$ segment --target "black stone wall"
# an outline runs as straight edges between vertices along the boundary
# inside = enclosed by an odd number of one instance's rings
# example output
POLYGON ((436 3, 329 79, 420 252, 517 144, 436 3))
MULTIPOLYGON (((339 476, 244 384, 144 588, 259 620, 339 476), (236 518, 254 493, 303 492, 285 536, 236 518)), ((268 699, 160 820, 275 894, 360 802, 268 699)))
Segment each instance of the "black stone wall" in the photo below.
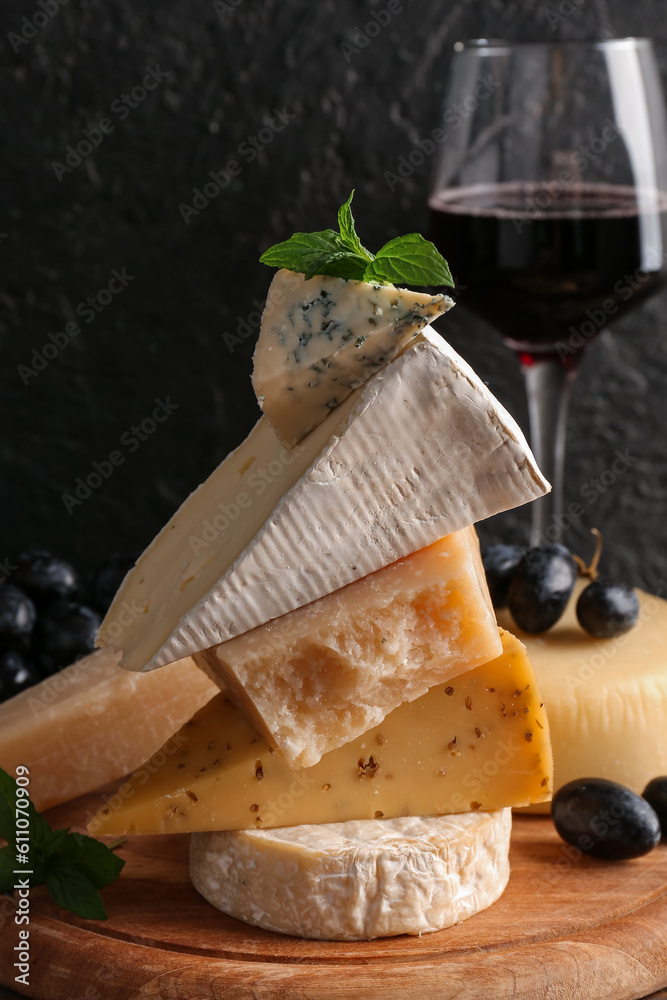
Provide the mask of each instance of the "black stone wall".
MULTIPOLYGON (((477 36, 541 39, 642 34, 654 37, 663 70, 667 70, 667 4, 662 0, 547 0, 536 2, 402 0, 403 10, 359 53, 341 48, 386 0, 225 0, 210 2, 68 0, 3 0, 0 39, 3 46, 0 202, 2 413, 0 558, 28 544, 41 544, 90 568, 111 552, 143 547, 183 499, 245 435, 258 415, 248 375, 258 316, 271 273, 257 261, 261 249, 297 229, 326 228, 352 186, 356 186, 355 214, 366 243, 378 246, 395 234, 425 227, 428 162, 393 192, 383 177, 437 123, 451 47, 458 38, 477 36), (225 189, 186 221, 180 210, 214 171, 225 189), (96 466, 111 474, 88 498, 69 508, 63 500, 96 466), (67 147, 81 142, 86 128, 98 145, 78 163, 65 161, 67 147), (240 166, 227 178, 230 159, 240 166)), ((582 367, 570 421, 568 502, 579 498, 582 485, 609 466, 618 448, 637 458, 565 537, 583 553, 590 550, 588 528, 598 524, 607 536, 608 566, 651 589, 667 578, 666 293, 661 293, 598 337, 582 367)), ((527 423, 522 384, 515 359, 489 328, 458 307, 440 327, 523 424, 527 423)), ((528 513, 520 511, 484 525, 483 535, 523 538, 528 513)))

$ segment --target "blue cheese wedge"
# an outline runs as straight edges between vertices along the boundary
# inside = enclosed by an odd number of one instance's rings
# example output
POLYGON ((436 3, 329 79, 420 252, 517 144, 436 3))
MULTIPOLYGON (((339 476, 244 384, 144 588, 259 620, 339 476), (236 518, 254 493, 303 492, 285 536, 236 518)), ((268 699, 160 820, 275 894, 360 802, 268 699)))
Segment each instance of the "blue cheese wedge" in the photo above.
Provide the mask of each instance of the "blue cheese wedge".
POLYGON ((298 443, 353 391, 399 354, 422 329, 454 305, 453 300, 442 294, 434 295, 397 288, 392 285, 372 284, 328 276, 317 276, 306 280, 304 275, 282 269, 275 275, 269 290, 254 356, 253 384, 260 406, 281 440, 291 448, 298 443))
POLYGON ((535 499, 549 489, 516 422, 495 399, 466 362, 436 333, 426 328, 408 348, 331 412, 330 416, 293 449, 285 448, 264 416, 249 436, 183 504, 127 576, 103 623, 97 643, 123 650, 122 665, 132 670, 151 669, 218 644, 309 603, 477 521, 535 499))

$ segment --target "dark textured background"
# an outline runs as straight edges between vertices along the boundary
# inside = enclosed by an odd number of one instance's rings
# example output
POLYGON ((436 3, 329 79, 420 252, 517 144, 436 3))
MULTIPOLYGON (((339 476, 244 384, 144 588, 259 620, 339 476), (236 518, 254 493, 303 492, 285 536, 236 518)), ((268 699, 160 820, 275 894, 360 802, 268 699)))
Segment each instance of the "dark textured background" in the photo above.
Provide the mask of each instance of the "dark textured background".
MULTIPOLYGON (((357 220, 366 243, 378 246, 393 235, 425 226, 428 163, 392 194, 382 176, 437 123, 451 46, 459 38, 483 35, 530 39, 646 34, 654 38, 663 70, 667 69, 667 4, 653 0, 566 0, 560 9, 574 11, 551 27, 546 10, 558 12, 559 2, 404 0, 405 11, 348 62, 339 48, 374 10, 387 6, 350 0, 231 0, 221 16, 210 2, 71 0, 15 54, 6 37, 39 9, 37 0, 3 0, 0 39, 3 45, 0 211, 2 270, 2 526, 0 559, 26 544, 41 543, 89 568, 111 551, 143 547, 183 499, 248 432, 257 415, 249 377, 256 318, 251 315, 265 295, 271 273, 256 261, 261 249, 298 228, 315 229, 331 225, 337 207, 355 184, 357 220), (239 144, 268 124, 275 106, 297 116, 252 163, 201 213, 185 224, 178 207, 239 152, 239 144), (75 314, 76 305, 106 285, 114 268, 136 277, 46 368, 24 385, 17 369, 75 314), (116 124, 97 149, 59 182, 50 165, 106 115, 116 124), (89 498, 68 513, 61 497, 117 448, 126 460, 89 498), (140 83, 148 65, 170 74, 124 121, 109 111, 114 101, 140 83), (126 430, 150 416, 158 397, 179 407, 134 453, 123 443, 126 430), (224 339, 247 316, 253 329, 230 350, 224 339)), ((667 437, 665 433, 667 364, 663 292, 601 335, 583 364, 570 420, 568 501, 577 499, 583 483, 609 466, 617 449, 628 449, 638 459, 565 538, 582 552, 590 550, 588 528, 595 523, 607 531, 608 565, 653 590, 667 577, 667 437)), ((525 427, 526 409, 516 360, 490 329, 458 307, 440 327, 525 427)), ((483 533, 524 538, 527 511, 490 521, 483 533)))

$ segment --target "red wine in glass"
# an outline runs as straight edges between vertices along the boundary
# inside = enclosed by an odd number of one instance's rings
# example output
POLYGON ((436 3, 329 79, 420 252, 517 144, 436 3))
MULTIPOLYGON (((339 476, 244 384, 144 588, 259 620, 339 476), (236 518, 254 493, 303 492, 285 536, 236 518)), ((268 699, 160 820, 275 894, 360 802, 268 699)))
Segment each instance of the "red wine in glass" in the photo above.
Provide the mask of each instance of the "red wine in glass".
POLYGON ((489 321, 519 357, 528 395, 532 447, 553 492, 533 503, 532 543, 557 538, 562 508, 567 403, 583 350, 607 324, 638 305, 663 283, 667 266, 667 139, 664 97, 651 41, 637 37, 584 42, 524 43, 479 39, 454 45, 430 192, 431 237, 451 265, 460 304, 489 321))
POLYGON ((441 253, 455 264, 457 295, 463 305, 492 324, 527 365, 534 359, 550 356, 568 368, 576 363, 585 347, 608 322, 632 308, 664 283, 665 265, 654 238, 661 228, 660 215, 667 211, 667 196, 657 191, 648 199, 631 187, 590 183, 563 190, 533 183, 511 183, 455 189, 430 197, 430 234, 441 253))

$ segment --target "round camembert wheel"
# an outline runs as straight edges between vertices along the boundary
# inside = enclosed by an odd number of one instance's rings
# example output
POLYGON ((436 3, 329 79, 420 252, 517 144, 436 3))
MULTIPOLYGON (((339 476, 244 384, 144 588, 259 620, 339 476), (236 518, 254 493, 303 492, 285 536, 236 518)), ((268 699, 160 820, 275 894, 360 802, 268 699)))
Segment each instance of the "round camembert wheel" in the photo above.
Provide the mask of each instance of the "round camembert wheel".
POLYGON ((291 935, 324 940, 365 940, 402 934, 416 935, 449 927, 488 907, 501 896, 509 877, 510 809, 491 812, 475 812, 436 817, 406 817, 232 832, 206 832, 191 835, 190 874, 194 887, 215 907, 250 924, 291 935))

